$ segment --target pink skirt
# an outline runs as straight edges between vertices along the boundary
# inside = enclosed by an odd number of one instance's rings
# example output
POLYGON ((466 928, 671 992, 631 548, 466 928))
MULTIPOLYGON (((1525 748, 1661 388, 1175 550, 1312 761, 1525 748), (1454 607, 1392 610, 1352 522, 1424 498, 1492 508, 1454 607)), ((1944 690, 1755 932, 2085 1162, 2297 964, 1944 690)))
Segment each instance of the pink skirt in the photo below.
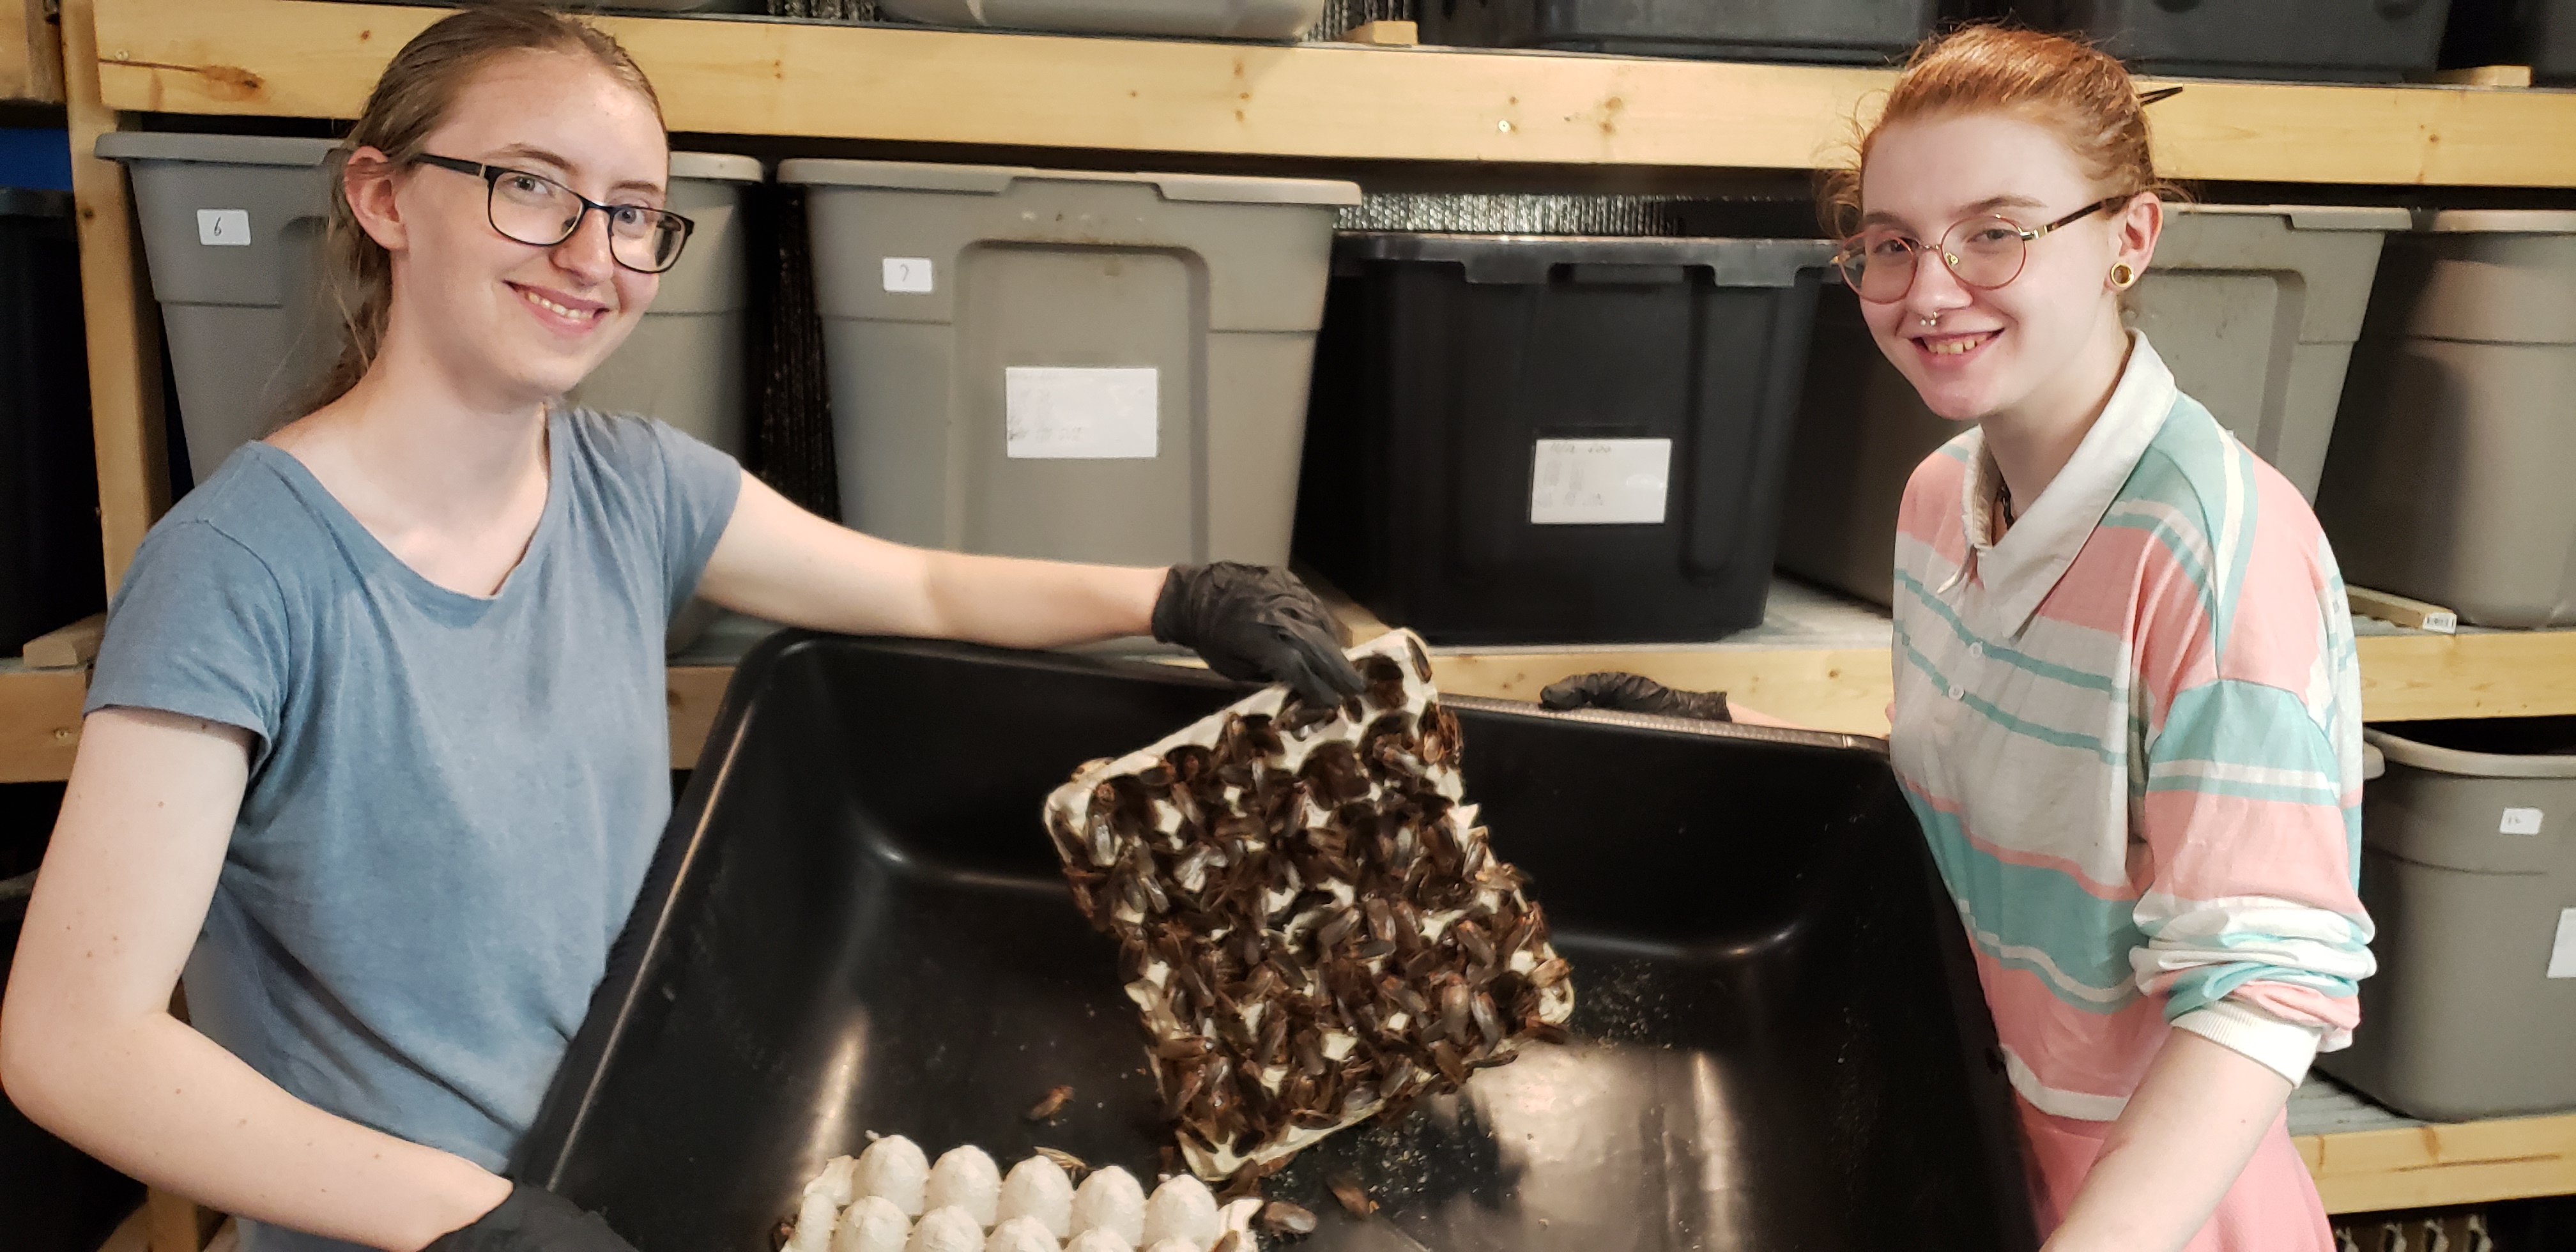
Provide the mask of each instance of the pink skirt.
MULTIPOLYGON (((2334 1252, 2335 1244, 2312 1178, 2289 1138, 2285 1115, 2277 1120, 2205 1226, 2185 1245, 2184 1252, 2334 1252)), ((2097 1158, 2112 1124, 2047 1115, 2016 1096, 2033 1176, 2030 1180, 2035 1216, 2043 1239, 2056 1230, 2097 1158)))

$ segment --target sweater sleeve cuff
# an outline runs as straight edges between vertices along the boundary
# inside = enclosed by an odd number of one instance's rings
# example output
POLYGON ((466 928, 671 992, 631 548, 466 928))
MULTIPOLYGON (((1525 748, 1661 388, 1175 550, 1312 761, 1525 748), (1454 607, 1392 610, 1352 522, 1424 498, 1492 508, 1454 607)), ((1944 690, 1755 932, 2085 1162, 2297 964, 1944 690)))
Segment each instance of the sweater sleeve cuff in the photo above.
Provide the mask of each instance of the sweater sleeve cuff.
POLYGON ((2180 1016, 2172 1024, 2173 1028, 2189 1031, 2247 1057, 2284 1076, 2294 1087, 2303 1080, 2318 1050, 2324 1032, 2321 1026, 2284 1021, 2256 1007, 2231 999, 2223 999, 2180 1016))

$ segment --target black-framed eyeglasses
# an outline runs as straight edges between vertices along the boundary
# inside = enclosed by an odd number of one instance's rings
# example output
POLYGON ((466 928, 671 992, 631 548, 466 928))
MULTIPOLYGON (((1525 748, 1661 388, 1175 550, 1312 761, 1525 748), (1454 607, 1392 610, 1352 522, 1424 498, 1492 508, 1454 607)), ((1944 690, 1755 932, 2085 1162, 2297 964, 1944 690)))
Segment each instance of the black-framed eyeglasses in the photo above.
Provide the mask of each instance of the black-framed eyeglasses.
POLYGON ((658 274, 669 270, 677 261, 695 224, 680 214, 649 206, 606 204, 590 200, 557 182, 537 174, 455 158, 424 154, 414 158, 420 163, 482 178, 487 184, 487 217, 494 230, 515 241, 541 247, 554 247, 573 237, 592 210, 600 212, 607 224, 611 256, 618 265, 641 273, 658 274))
MULTIPOLYGON (((2028 229, 2000 215, 1974 217, 1956 224, 1944 233, 1936 253, 1962 285, 1983 289, 2001 288, 2015 279, 2026 264, 2028 245, 2047 234, 2096 213, 2126 204, 2132 196, 2123 194, 2091 203, 2042 226, 2028 229)), ((1833 260, 1844 279, 1863 299, 1882 304, 1899 300, 1908 293, 1920 268, 1918 253, 1928 245, 1889 227, 1865 231, 1846 243, 1833 260)))

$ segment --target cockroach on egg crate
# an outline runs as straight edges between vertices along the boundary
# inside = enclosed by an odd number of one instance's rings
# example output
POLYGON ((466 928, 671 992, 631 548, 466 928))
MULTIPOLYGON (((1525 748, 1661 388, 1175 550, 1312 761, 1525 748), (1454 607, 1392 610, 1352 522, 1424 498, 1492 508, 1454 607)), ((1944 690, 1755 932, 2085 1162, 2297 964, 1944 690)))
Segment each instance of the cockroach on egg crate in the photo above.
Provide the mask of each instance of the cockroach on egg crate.
POLYGON ((1120 944, 1127 993, 1141 1009, 1153 1069, 1187 1165, 1201 1177, 1247 1186, 1317 1140, 1430 1092, 1455 1091, 1474 1069, 1510 1062, 1524 1040, 1562 1041, 1574 1001, 1568 964, 1553 951, 1542 908, 1525 896, 1521 874, 1494 856, 1463 790, 1459 723, 1439 702, 1420 640, 1397 631, 1350 652, 1368 690, 1333 707, 1308 706, 1286 687, 1268 688, 1139 752, 1087 765, 1047 800, 1046 820, 1078 908, 1120 944))

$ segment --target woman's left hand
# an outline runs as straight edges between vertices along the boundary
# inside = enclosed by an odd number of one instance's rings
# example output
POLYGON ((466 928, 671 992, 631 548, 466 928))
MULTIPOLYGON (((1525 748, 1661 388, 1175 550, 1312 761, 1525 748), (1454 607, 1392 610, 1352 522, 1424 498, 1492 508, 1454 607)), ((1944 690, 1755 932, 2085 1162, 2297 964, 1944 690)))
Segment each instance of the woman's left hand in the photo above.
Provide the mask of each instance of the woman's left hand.
POLYGON ((1329 611, 1303 582, 1282 569, 1218 561, 1207 565, 1177 565, 1168 572, 1152 613, 1152 634, 1157 640, 1193 648, 1217 674, 1243 681, 1286 682, 1311 704, 1334 705, 1364 689, 1365 682, 1344 656, 1329 611))

